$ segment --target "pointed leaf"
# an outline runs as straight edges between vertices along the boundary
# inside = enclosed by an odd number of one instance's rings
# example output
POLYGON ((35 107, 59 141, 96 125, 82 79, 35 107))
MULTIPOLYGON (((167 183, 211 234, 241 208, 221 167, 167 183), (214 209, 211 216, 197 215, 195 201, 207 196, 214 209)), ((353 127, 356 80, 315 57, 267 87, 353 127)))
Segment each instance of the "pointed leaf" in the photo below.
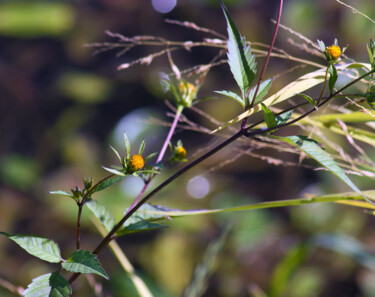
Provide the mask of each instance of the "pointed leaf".
POLYGON ((326 47, 323 41, 319 40, 317 40, 319 46, 322 52, 324 52, 326 48, 326 47))
POLYGON ((113 176, 104 180, 97 185, 96 187, 91 190, 91 195, 96 192, 102 191, 103 190, 121 180, 125 177, 117 175, 116 175, 114 176, 113 176))
POLYGON ((3 232, 0 233, 6 236, 10 239, 18 244, 22 248, 30 254, 43 260, 52 263, 58 263, 62 261, 61 255, 60 254, 60 250, 58 246, 55 242, 44 237, 39 236, 27 235, 23 235, 17 234, 15 235, 3 232))
POLYGON ((102 166, 102 168, 113 174, 120 176, 122 176, 122 177, 126 175, 122 172, 112 168, 109 168, 102 166))
POLYGON ((168 228, 168 226, 162 225, 156 223, 152 223, 147 221, 139 221, 139 222, 128 225, 124 228, 115 233, 118 237, 127 234, 134 233, 142 231, 154 230, 155 229, 168 228))
POLYGON ((223 3, 219 1, 225 16, 227 22, 228 38, 227 44, 228 52, 227 54, 228 58, 228 62, 232 73, 238 85, 244 94, 247 89, 248 89, 254 77, 255 73, 255 57, 251 54, 251 50, 250 46, 246 45, 246 41, 241 37, 239 32, 236 27, 229 13, 223 3))
POLYGON ((307 154, 310 156, 339 178, 344 182, 351 188, 365 199, 370 203, 373 204, 373 202, 367 198, 353 182, 349 178, 341 167, 339 167, 333 158, 319 146, 317 142, 304 136, 291 136, 287 137, 275 137, 287 143, 300 148, 307 154))
POLYGON ((158 152, 153 152, 155 153, 152 153, 146 157, 144 159, 145 162, 150 159, 154 157, 157 153, 158 152))
POLYGON ((139 148, 138 154, 141 155, 142 155, 143 152, 145 148, 145 140, 143 140, 139 148))
MULTIPOLYGON (((257 95, 255 99, 254 106, 262 101, 262 100, 267 94, 270 88, 272 83, 272 79, 267 79, 260 84, 259 89, 257 95)), ((248 96, 248 104, 251 105, 251 100, 252 102, 256 89, 256 85, 250 92, 248 96)))
POLYGON ((295 94, 302 97, 315 107, 315 109, 317 109, 316 102, 309 96, 305 94, 299 93, 301 94, 295 94))
POLYGON ((110 211, 103 205, 100 205, 97 201, 92 199, 88 199, 85 205, 86 205, 89 209, 103 224, 107 230, 107 231, 111 231, 112 229, 115 225, 116 221, 114 217, 110 211))
POLYGON ((62 263, 62 266, 65 270, 73 272, 90 274, 93 273, 101 276, 107 279, 109 279, 106 273, 101 266, 97 256, 93 254, 89 251, 83 250, 76 250, 72 255, 67 261, 62 263))
POLYGON ((285 124, 290 118, 292 114, 293 110, 292 110, 285 112, 277 116, 276 115, 275 121, 276 119, 276 124, 278 125, 285 124))
MULTIPOLYGON (((319 84, 320 83, 324 82, 325 74, 325 69, 320 69, 307 74, 300 77, 296 80, 286 86, 275 94, 269 97, 262 102, 268 107, 282 102, 319 84)), ((248 117, 253 114, 262 110, 260 106, 256 105, 251 109, 243 113, 211 132, 212 133, 219 131, 248 117)), ((337 70, 344 70, 354 63, 350 63, 340 66, 336 66, 337 70)), ((365 63, 361 63, 366 67, 370 67, 370 65, 365 63)))
POLYGON ((61 195, 69 197, 73 199, 75 199, 73 195, 65 191, 59 190, 55 191, 51 191, 49 192, 50 194, 61 195))
POLYGON ((261 106, 263 111, 264 118, 266 122, 268 128, 272 128, 276 126, 277 125, 274 113, 266 106, 262 103, 261 102, 261 106))
POLYGON ((124 132, 124 139, 126 151, 127 157, 128 160, 130 158, 130 154, 131 148, 130 142, 127 135, 125 131, 124 132))
MULTIPOLYGON (((160 220, 167 219, 167 217, 163 215, 158 214, 154 214, 153 212, 162 211, 170 211, 171 209, 164 207, 160 206, 156 206, 146 203, 139 208, 124 224, 124 228, 131 225, 139 222, 150 221, 155 221, 160 220)), ((125 211, 125 214, 128 210, 128 207, 125 211)))
POLYGON ((56 272, 52 273, 49 273, 38 277, 33 279, 32 283, 28 285, 27 289, 23 292, 23 296, 28 297, 67 297, 72 294, 72 291, 69 282, 58 273, 60 272, 56 272))
POLYGON ((216 91, 214 92, 228 97, 233 99, 238 102, 244 107, 244 103, 242 98, 235 93, 234 92, 228 91, 222 90, 224 91, 216 91))
POLYGON ((333 94, 333 89, 338 77, 337 71, 334 65, 332 64, 331 63, 328 70, 330 75, 329 82, 329 86, 330 94, 333 94))
POLYGON ((120 162, 122 161, 122 159, 120 155, 116 149, 110 145, 110 148, 113 150, 120 162))

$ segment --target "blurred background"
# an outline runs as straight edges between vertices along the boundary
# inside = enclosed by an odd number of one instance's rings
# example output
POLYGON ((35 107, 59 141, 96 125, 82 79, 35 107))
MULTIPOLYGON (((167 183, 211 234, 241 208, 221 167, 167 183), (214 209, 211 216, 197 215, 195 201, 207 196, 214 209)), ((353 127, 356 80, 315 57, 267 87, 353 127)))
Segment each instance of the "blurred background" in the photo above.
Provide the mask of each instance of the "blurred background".
MULTIPOLYGON (((120 64, 128 63, 157 50, 149 47, 136 47, 123 55, 116 49, 96 53, 97 48, 87 44, 118 41, 105 34, 106 30, 130 37, 137 35, 151 35, 179 41, 199 41, 212 35, 166 23, 165 19, 193 22, 226 35, 225 20, 216 0, 173 0, 9 1, 1 0, 0 5, 0 230, 11 233, 42 235, 55 240, 61 246, 63 258, 68 258, 75 248, 75 224, 77 209, 73 200, 47 193, 54 190, 69 190, 82 184, 82 178, 90 176, 97 181, 107 174, 101 167, 117 163, 109 144, 124 154, 123 133, 125 129, 135 149, 146 138, 146 153, 159 151, 168 129, 163 124, 171 122, 170 112, 159 84, 159 72, 171 72, 166 55, 156 59, 149 65, 137 65, 122 71, 116 70, 120 64), (154 119, 162 120, 160 125, 153 123, 154 119)), ((290 208, 176 219, 167 223, 171 228, 130 235, 117 241, 155 296, 180 296, 193 278, 194 269, 201 263, 203 272, 212 264, 212 275, 207 277, 207 289, 203 296, 258 296, 262 290, 269 296, 309 297, 322 296, 375 296, 375 244, 374 219, 360 210, 334 204, 324 204, 290 208), (207 248, 219 238, 228 224, 233 226, 215 253, 208 249, 210 257, 203 257, 207 248)), ((152 203, 180 209, 221 208, 273 200, 303 197, 304 193, 323 194, 350 190, 333 176, 306 168, 271 164, 255 156, 245 155, 235 158, 239 153, 231 147, 219 153, 186 174, 153 198, 152 203)), ((349 44, 347 55, 357 60, 367 62, 368 58, 365 46, 370 37, 375 38, 375 24, 333 0, 290 0, 285 2, 282 23, 313 40, 320 39, 330 45, 336 37, 341 45, 349 44)), ((278 0, 227 0, 226 4, 241 33, 250 41, 269 43, 274 29, 271 19, 277 18, 278 0)), ((25 288, 33 278, 58 268, 32 257, 6 238, 0 236, 0 278, 25 288)), ((142 187, 141 179, 127 178, 120 183, 96 195, 97 200, 107 206, 119 219, 142 187)), ((103 296, 137 296, 127 275, 107 248, 99 257, 111 279, 103 282, 103 296)), ((214 136, 179 128, 172 141, 182 140, 191 160, 221 139, 214 136)), ((273 85, 271 93, 297 77, 316 68, 309 66, 284 73, 298 64, 287 60, 272 58, 265 77, 278 76, 273 85)), ((235 89, 235 84, 228 66, 223 64, 210 71, 200 92, 199 97, 214 96, 214 90, 235 89)), ((174 51, 173 58, 180 70, 210 62, 219 50, 210 48, 174 51)), ((218 97, 196 106, 220 121, 227 121, 242 111, 233 101, 218 97)), ((324 64, 322 59, 312 56, 291 44, 300 40, 281 29, 275 45, 296 56, 324 64)), ((84 210, 82 248, 92 250, 100 240, 100 236, 90 220, 90 214, 84 210)), ((96 296, 87 281, 82 277, 74 286, 74 296, 96 296)), ((351 5, 375 19, 375 10, 373 0, 351 1, 351 5)), ((194 111, 186 111, 187 118, 212 130, 214 125, 194 111)), ((156 178, 151 188, 182 166, 175 165, 156 178)), ((371 188, 373 180, 363 178, 354 180, 362 189, 371 188)), ((298 162, 298 155, 284 156, 291 162, 298 162)), ((0 287, 0 296, 14 296, 0 287)), ((263 66, 263 59, 258 59, 258 70, 263 66)), ((268 156, 277 156, 277 152, 267 151, 268 156)))

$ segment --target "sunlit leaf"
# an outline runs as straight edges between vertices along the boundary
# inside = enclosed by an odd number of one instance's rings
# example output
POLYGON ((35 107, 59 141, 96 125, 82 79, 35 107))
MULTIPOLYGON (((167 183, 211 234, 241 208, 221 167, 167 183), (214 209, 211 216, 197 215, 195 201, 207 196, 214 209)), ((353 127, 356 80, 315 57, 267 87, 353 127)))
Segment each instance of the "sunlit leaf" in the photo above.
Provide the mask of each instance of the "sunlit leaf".
POLYGON ((230 91, 226 91, 225 90, 221 91, 215 91, 215 93, 217 93, 233 99, 238 102, 244 107, 244 103, 242 98, 235 93, 230 91))
POLYGON ((281 137, 272 136, 294 146, 298 147, 311 157, 314 159, 339 178, 344 182, 351 188, 369 202, 374 203, 365 196, 360 190, 349 178, 344 171, 329 154, 320 147, 317 142, 305 136, 301 136, 295 135, 297 136, 281 137))
POLYGON ((71 194, 65 191, 59 190, 55 191, 51 191, 48 193, 56 195, 61 195, 66 196, 70 198, 75 199, 75 197, 71 194))
MULTIPOLYGON (((267 79, 260 84, 258 92, 254 102, 254 105, 260 103, 267 94, 270 88, 272 83, 272 79, 267 79)), ((255 94, 256 89, 256 85, 249 93, 248 98, 248 104, 250 105, 253 98, 255 94)))
POLYGON ((123 177, 126 175, 122 172, 118 170, 111 168, 109 168, 102 166, 102 168, 113 174, 123 177))
POLYGON ((330 64, 328 69, 329 75, 330 73, 329 82, 329 86, 330 94, 333 94, 333 89, 338 77, 337 71, 334 65, 332 64, 330 64))
POLYGON ((266 106, 262 103, 261 102, 261 106, 263 111, 264 118, 268 128, 272 128, 276 126, 277 125, 274 113, 266 106))
POLYGON ((248 45, 246 45, 246 40, 242 38, 239 32, 228 11, 224 5, 221 1, 219 1, 225 16, 227 22, 228 38, 227 46, 228 50, 228 62, 232 73, 243 94, 249 88, 255 74, 255 69, 256 65, 255 60, 255 56, 251 54, 251 47, 248 45))
POLYGON ((23 292, 23 296, 28 297, 67 297, 72 294, 72 291, 69 282, 58 273, 60 272, 53 272, 55 273, 50 273, 40 276, 36 278, 28 285, 27 289, 23 292))
POLYGON ((116 222, 115 218, 112 214, 104 205, 100 205, 97 201, 92 199, 88 199, 85 205, 86 205, 93 214, 101 221, 108 231, 112 230, 116 222))
POLYGON ((168 226, 150 222, 146 221, 141 221, 128 225, 124 228, 115 233, 118 237, 121 236, 128 234, 133 233, 144 231, 154 230, 157 229, 168 228, 168 226))
POLYGON ((84 273, 89 274, 93 273, 101 276, 107 279, 109 279, 106 273, 101 266, 97 256, 93 254, 89 251, 81 250, 76 250, 72 255, 67 261, 62 263, 62 266, 65 270, 78 273, 84 273))
POLYGON ((287 122, 290 118, 292 114, 293 110, 289 110, 291 111, 288 111, 276 116, 275 118, 277 126, 278 125, 279 125, 287 123, 287 122))
POLYGON ((124 176, 116 175, 105 179, 106 180, 103 180, 96 186, 91 190, 91 195, 96 192, 102 191, 103 190, 121 180, 125 177, 124 176))
POLYGON ((60 254, 60 250, 58 246, 55 242, 44 237, 31 235, 21 235, 17 234, 15 235, 3 232, 0 233, 6 236, 13 241, 30 254, 45 261, 52 263, 58 263, 62 261, 61 255, 60 254))

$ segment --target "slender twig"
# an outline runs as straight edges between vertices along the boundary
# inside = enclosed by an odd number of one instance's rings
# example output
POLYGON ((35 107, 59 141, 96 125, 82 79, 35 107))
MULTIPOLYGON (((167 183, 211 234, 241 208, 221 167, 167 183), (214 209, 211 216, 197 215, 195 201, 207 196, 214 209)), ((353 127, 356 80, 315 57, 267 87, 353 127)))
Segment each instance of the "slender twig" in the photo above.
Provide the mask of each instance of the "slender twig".
POLYGON ((81 203, 77 203, 78 207, 78 211, 77 224, 76 243, 76 246, 77 250, 80 249, 80 239, 81 223, 81 218, 83 205, 81 203))
MULTIPOLYGON (((253 98, 249 98, 251 99, 250 106, 247 108, 248 110, 252 108, 254 104, 256 96, 257 96, 265 71, 267 67, 276 38, 280 22, 282 12, 283 4, 283 0, 280 0, 280 3, 279 8, 277 21, 271 43, 269 47, 265 62, 262 69, 257 85, 253 98)), ((243 121, 241 127, 244 130, 247 124, 247 121, 248 117, 246 117, 243 121)))

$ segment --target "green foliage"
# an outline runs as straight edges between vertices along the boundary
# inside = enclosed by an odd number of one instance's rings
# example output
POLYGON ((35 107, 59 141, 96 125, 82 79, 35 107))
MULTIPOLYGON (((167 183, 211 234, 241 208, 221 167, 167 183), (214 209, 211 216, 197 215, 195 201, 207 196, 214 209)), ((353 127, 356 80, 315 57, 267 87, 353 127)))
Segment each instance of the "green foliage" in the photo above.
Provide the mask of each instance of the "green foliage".
POLYGON ((67 297, 72 294, 72 291, 69 282, 64 279, 57 270, 57 272, 45 274, 33 279, 32 283, 28 285, 27 289, 23 292, 23 296, 28 297, 67 297))
POLYGON ((233 99, 238 102, 239 102, 244 108, 245 104, 242 98, 235 93, 230 91, 225 91, 226 90, 222 91, 214 91, 217 93, 233 99))
POLYGON ((246 44, 246 40, 240 34, 227 9, 221 1, 219 1, 225 16, 227 22, 228 38, 227 44, 228 52, 227 54, 228 58, 228 62, 232 73, 243 95, 250 86, 253 80, 256 71, 256 67, 255 56, 251 52, 251 46, 246 44))
POLYGON ((76 250, 68 259, 61 264, 64 269, 72 272, 89 274, 92 273, 99 275, 107 279, 109 279, 106 273, 103 269, 96 255, 92 254, 90 251, 82 250, 76 250))
POLYGON ((330 64, 328 67, 328 71, 330 75, 329 81, 329 85, 330 95, 332 95, 334 87, 338 77, 336 68, 335 67, 333 64, 330 64))
POLYGON ((261 105, 263 112, 264 119, 266 123, 268 128, 272 128, 276 126, 277 125, 274 113, 265 105, 262 102, 261 105))
POLYGON ((45 261, 52 263, 58 263, 62 261, 61 255, 60 254, 60 250, 58 246, 55 242, 44 237, 39 236, 25 235, 15 235, 3 232, 0 232, 3 236, 4 235, 16 243, 22 248, 30 254, 45 261))
POLYGON ((295 94, 302 97, 312 105, 316 108, 314 109, 317 109, 317 106, 315 101, 309 96, 305 94, 299 93, 301 94, 295 94))
POLYGON ((129 224, 125 227, 117 232, 116 231, 116 236, 119 237, 127 234, 134 233, 142 231, 146 231, 153 230, 157 229, 168 228, 168 226, 163 225, 146 221, 142 220, 144 221, 139 221, 135 223, 129 224))
POLYGON ((267 79, 260 84, 258 92, 256 96, 255 101, 254 98, 255 92, 257 87, 256 86, 249 92, 248 99, 248 104, 251 105, 251 102, 254 100, 254 102, 253 106, 254 106, 261 102, 263 99, 267 94, 272 84, 272 79, 267 79))
POLYGON ((287 137, 276 137, 279 139, 287 143, 298 147, 318 162, 348 185, 351 188, 370 203, 375 204, 365 196, 360 190, 349 178, 346 174, 344 170, 338 165, 332 157, 319 146, 317 142, 304 136, 291 136, 287 137))
POLYGON ((96 216, 109 232, 115 225, 116 220, 112 214, 104 205, 100 205, 96 200, 92 199, 88 199, 85 205, 86 205, 91 212, 96 216))

